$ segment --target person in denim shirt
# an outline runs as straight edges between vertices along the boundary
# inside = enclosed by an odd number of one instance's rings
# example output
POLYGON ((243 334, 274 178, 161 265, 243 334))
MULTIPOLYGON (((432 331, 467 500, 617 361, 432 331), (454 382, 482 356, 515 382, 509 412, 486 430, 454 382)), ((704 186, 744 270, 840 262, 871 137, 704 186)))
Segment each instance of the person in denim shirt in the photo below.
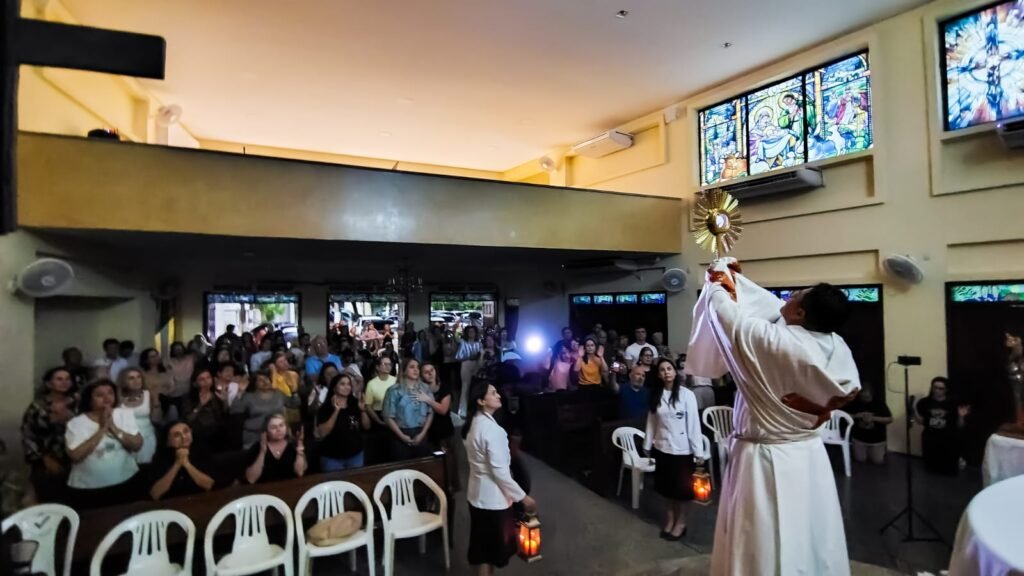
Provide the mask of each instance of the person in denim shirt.
POLYGON ((403 363, 397 384, 388 389, 383 404, 383 418, 393 434, 391 446, 391 456, 393 460, 404 460, 430 455, 431 449, 426 441, 433 419, 433 411, 429 405, 419 399, 419 394, 431 394, 430 388, 420 380, 420 364, 413 358, 407 358, 403 363))

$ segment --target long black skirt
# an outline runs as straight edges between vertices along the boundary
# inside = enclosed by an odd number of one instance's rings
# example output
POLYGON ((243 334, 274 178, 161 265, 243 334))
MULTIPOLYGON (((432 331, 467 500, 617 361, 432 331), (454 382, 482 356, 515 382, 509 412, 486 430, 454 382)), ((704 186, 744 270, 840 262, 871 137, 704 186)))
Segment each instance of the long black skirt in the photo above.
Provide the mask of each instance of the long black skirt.
POLYGON ((503 567, 507 565, 510 558, 516 553, 517 543, 516 518, 512 507, 502 510, 491 510, 479 509, 469 504, 470 518, 470 535, 468 553, 468 561, 470 565, 488 564, 497 567, 503 567))
POLYGON ((655 460, 656 466, 654 474, 655 478, 655 491, 665 498, 676 501, 691 501, 694 497, 692 485, 692 476, 695 471, 695 465, 692 455, 672 455, 653 449, 652 454, 655 460))

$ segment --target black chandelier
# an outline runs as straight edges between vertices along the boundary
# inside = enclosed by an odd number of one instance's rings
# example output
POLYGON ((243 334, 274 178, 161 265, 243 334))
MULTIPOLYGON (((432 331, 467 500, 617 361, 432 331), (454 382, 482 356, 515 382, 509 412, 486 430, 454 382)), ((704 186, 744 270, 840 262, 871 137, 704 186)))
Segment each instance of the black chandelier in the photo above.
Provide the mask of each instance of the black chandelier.
POLYGON ((422 277, 412 275, 408 267, 404 266, 398 268, 395 274, 387 279, 385 288, 387 292, 403 294, 416 293, 422 292, 424 287, 422 277))

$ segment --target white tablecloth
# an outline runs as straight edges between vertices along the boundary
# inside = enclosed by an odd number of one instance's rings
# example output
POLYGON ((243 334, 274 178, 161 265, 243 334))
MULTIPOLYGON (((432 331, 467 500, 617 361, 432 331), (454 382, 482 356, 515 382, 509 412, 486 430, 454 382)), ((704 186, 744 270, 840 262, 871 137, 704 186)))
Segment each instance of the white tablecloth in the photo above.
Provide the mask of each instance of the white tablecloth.
POLYGON ((1021 525, 1024 520, 1024 476, 1017 476, 989 486, 973 498, 960 521, 949 569, 949 576, 1024 576, 1024 530, 1021 525))
POLYGON ((1002 480, 1016 476, 1024 475, 1024 440, 993 434, 987 441, 982 469, 984 486, 988 486, 1002 480))

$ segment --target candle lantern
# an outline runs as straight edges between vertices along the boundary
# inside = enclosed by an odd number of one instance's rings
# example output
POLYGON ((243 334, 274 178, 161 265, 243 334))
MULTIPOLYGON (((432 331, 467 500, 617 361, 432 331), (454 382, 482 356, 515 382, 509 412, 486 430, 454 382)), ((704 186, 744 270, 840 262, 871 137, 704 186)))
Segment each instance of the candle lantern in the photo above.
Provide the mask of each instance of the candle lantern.
POLYGON ((534 515, 525 515, 520 520, 518 526, 518 554, 525 562, 530 563, 534 562, 542 558, 540 551, 541 543, 541 524, 538 518, 534 515))
POLYGON ((705 471, 703 467, 699 466, 692 476, 692 487, 694 495, 694 502, 705 506, 711 504, 711 495, 712 491, 711 482, 711 475, 705 471))

